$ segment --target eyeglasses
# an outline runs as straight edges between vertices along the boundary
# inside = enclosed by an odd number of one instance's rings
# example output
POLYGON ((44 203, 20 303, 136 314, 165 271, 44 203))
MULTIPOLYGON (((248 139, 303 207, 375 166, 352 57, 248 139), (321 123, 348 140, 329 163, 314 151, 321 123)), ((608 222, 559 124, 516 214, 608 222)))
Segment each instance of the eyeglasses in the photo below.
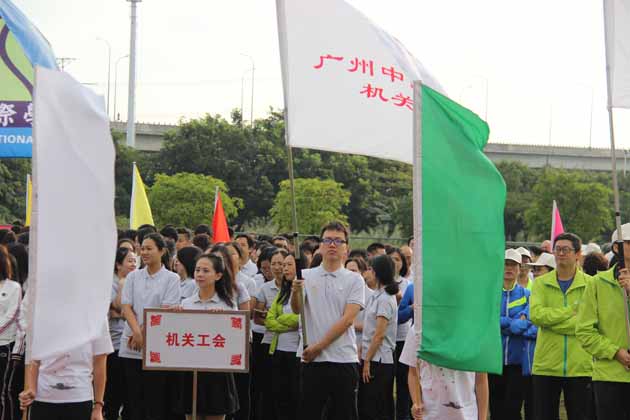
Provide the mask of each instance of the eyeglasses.
POLYGON ((335 246, 340 246, 347 243, 348 242, 344 240, 339 238, 324 238, 323 237, 322 242, 324 245, 332 245, 334 242, 335 246))
POLYGON ((569 254, 574 251, 575 251, 575 249, 570 247, 555 247, 554 249, 554 253, 562 255, 563 254, 569 254))

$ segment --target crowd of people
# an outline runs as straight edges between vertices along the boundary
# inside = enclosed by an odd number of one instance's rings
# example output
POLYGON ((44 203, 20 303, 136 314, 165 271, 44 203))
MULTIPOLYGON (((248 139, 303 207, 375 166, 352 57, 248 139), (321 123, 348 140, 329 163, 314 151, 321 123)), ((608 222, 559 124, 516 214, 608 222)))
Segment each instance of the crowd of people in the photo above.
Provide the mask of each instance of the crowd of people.
MULTIPOLYGON (((414 331, 413 237, 401 248, 376 242, 364 249, 349 249, 347 227, 334 221, 322 228, 321 235, 305 237, 296 249, 291 235, 232 234, 229 242, 213 243, 211 227, 201 224, 194 229, 143 225, 136 230, 120 231, 114 266, 108 322, 99 337, 83 347, 49 360, 34 360, 24 366, 26 320, 24 309, 28 300, 28 232, 0 230, 0 324, 0 420, 22 418, 22 409, 29 410, 30 419, 184 420, 192 414, 192 373, 142 370, 143 310, 149 308, 248 311, 253 319, 249 373, 199 373, 197 385, 197 414, 200 419, 276 420, 303 419, 398 419, 519 419, 559 420, 562 393, 568 419, 630 419, 630 407, 622 396, 630 387, 630 325, 623 320, 628 311, 626 296, 630 291, 630 273, 617 262, 615 243, 607 255, 595 244, 583 245, 578 236, 566 232, 538 247, 506 249, 500 317, 504 367, 501 375, 450 370, 417 359, 418 338, 414 331)), ((630 224, 623 226, 621 238, 630 264, 630 224)))

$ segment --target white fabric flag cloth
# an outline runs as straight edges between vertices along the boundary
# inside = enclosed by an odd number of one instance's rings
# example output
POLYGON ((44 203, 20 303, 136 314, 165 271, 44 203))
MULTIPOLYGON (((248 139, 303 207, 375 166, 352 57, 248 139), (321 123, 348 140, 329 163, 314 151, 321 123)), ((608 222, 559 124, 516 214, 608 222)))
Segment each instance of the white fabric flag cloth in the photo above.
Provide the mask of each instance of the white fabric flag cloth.
POLYGON ((413 80, 421 80, 430 87, 442 91, 441 87, 399 41, 377 26, 361 13, 343 0, 321 0, 308 2, 300 0, 277 0, 278 26, 283 77, 285 105, 288 111, 288 139, 291 146, 380 157, 412 163, 412 138, 413 80))
POLYGON ((608 71, 609 96, 609 105, 613 107, 622 108, 630 108, 630 0, 604 0, 606 55, 608 71))
POLYGON ((29 360, 41 360, 69 351, 94 339, 102 333, 109 305, 116 241, 116 228, 114 212, 114 165, 115 153, 103 99, 65 73, 36 66, 33 100, 34 108, 33 176, 36 205, 32 228, 34 263, 29 281, 30 301, 27 346, 29 360))

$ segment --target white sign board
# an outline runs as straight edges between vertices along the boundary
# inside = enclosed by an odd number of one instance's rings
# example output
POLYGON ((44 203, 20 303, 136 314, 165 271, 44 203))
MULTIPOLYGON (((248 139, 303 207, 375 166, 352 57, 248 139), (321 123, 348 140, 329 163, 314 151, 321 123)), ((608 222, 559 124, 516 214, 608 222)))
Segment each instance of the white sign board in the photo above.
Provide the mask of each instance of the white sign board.
POLYGON ((184 310, 176 312, 163 309, 144 309, 145 345, 143 351, 143 369, 148 370, 188 370, 230 372, 247 372, 249 368, 249 335, 250 323, 248 311, 230 311, 216 312, 192 310, 184 310))

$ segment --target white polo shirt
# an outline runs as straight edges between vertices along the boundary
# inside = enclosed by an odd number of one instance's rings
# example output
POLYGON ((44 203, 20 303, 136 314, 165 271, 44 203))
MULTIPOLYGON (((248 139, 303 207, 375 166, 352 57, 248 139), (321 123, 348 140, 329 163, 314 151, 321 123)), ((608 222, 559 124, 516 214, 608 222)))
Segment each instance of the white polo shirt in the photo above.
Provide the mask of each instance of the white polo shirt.
POLYGON ((258 272, 258 268, 254 262, 250 259, 248 259, 246 264, 242 267, 241 271, 246 275, 250 277, 254 277, 258 272))
POLYGON ((236 305, 230 306, 220 298, 216 292, 211 298, 206 300, 202 300, 199 295, 199 289, 193 295, 187 298, 182 301, 181 305, 183 309, 194 310, 209 310, 213 309, 226 310, 236 310, 238 309, 236 305))
MULTIPOLYGON (((419 375, 421 379, 422 398, 424 405, 424 420, 478 420, 478 414, 475 387, 476 373, 470 372, 458 371, 446 368, 439 367, 422 360, 420 364, 419 375)), ((412 327, 408 333, 399 361, 407 366, 416 367, 418 346, 418 339, 415 331, 412 327)))
MULTIPOLYGON (((119 350, 121 338, 124 329, 125 321, 126 320, 122 317, 118 318, 109 318, 109 330, 112 343, 114 350, 119 350)), ((120 284, 118 276, 114 274, 113 278, 111 294, 110 299, 110 303, 113 303, 116 299, 118 295, 120 284)))
POLYGON ((18 325, 18 320, 20 305, 22 298, 22 289, 19 283, 8 279, 0 281, 0 345, 7 345, 15 341, 18 325))
POLYGON ((363 311, 364 315, 361 356, 365 361, 372 340, 376 331, 377 317, 384 317, 388 322, 385 335, 383 341, 371 360, 377 362, 390 364, 394 364, 394 354, 396 343, 397 320, 398 318, 396 296, 387 294, 384 289, 377 289, 367 300, 365 311, 363 311))
MULTIPOLYGON (((357 342, 357 346, 359 349, 362 345, 362 332, 355 330, 356 338, 357 342)), ((368 284, 365 284, 365 299, 367 303, 369 297, 375 292, 366 285, 368 284)), ((362 308, 357 317, 361 322, 363 322, 365 314, 364 313, 365 308, 362 308)))
MULTIPOLYGON (((407 336, 407 334, 412 324, 412 320, 410 318, 408 321, 402 324, 398 325, 396 336, 396 342, 404 342, 407 336)), ((398 280, 400 294, 404 295, 406 289, 410 283, 409 279, 401 276, 398 280)))
MULTIPOLYGON (((258 303, 263 302, 265 305, 265 309, 268 311, 280 290, 280 289, 276 284, 275 280, 272 280, 263 284, 258 293, 256 297, 258 303)), ((266 344, 270 344, 273 337, 273 333, 265 329, 264 335, 262 343, 266 344)))
MULTIPOLYGON (((167 270, 163 265, 160 270, 153 275, 149 275, 146 268, 135 270, 128 274, 123 289, 121 300, 121 304, 131 304, 139 326, 143 325, 144 308, 159 308, 165 306, 172 306, 180 304, 180 279, 177 274, 167 270)), ((136 359, 142 359, 142 355, 140 351, 131 350, 128 345, 128 341, 133 332, 126 321, 121 340, 119 354, 120 357, 136 359)))
POLYGON ((71 403, 93 401, 93 356, 109 354, 113 352, 113 348, 106 324, 104 323, 102 332, 98 338, 75 349, 54 358, 42 360, 40 365, 37 386, 36 401, 51 403, 71 403))
MULTIPOLYGON (((256 273, 253 278, 256 288, 256 293, 251 295, 257 299, 258 294, 260 290, 265 283, 265 279, 262 273, 256 273)), ((264 326, 256 324, 252 322, 252 326, 251 331, 260 334, 265 334, 266 330, 264 326)))
POLYGON ((189 277, 183 280, 180 280, 180 292, 181 298, 182 300, 191 296, 194 294, 197 287, 195 280, 189 277))
MULTIPOLYGON (((356 304, 363 308, 365 303, 365 290, 364 281, 360 274, 341 268, 334 272, 328 273, 321 264, 319 267, 303 270, 305 302, 304 309, 306 324, 306 331, 308 343, 315 343, 321 341, 336 322, 340 320, 343 316, 346 305, 351 304, 356 304)), ((315 358, 314 362, 358 363, 358 359, 355 330, 351 326, 315 358)), ((298 349, 298 355, 301 354, 302 344, 298 349)))
POLYGON ((255 297, 258 291, 256 283, 252 277, 246 274, 242 270, 237 273, 236 280, 237 284, 242 284, 246 288, 248 293, 251 298, 255 297))

